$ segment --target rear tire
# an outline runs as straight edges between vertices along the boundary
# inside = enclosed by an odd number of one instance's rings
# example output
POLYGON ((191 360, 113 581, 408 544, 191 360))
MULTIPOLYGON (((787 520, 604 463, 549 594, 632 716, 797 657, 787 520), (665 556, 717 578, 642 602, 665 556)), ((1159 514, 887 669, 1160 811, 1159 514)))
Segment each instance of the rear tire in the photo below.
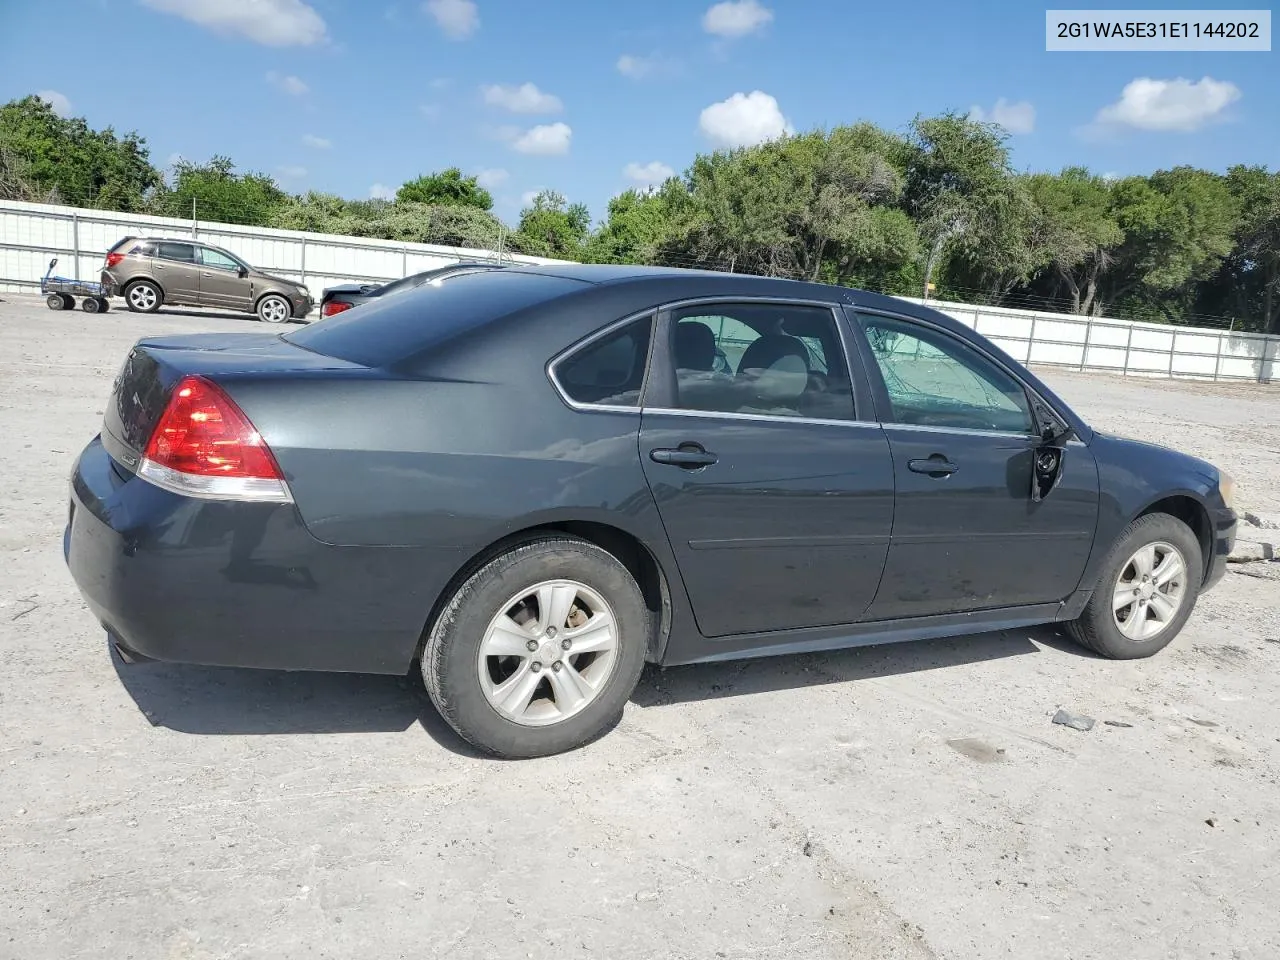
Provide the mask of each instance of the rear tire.
POLYGON ((129 284, 124 291, 124 297, 129 310, 133 312, 153 313, 157 310, 163 301, 163 293, 157 285, 150 281, 144 280, 137 280, 129 284))
POLYGON ((1185 523, 1168 514, 1154 513, 1140 517, 1124 530, 1105 562, 1098 583, 1080 618, 1066 625, 1067 632, 1077 642, 1104 657, 1111 659, 1138 659, 1152 656, 1176 638, 1195 607, 1203 577, 1203 552, 1197 537, 1185 523))
POLYGON ((56 293, 47 295, 46 301, 47 307, 52 310, 59 311, 65 309, 65 303, 62 295, 56 293))
POLYGON ((99 313, 102 309, 103 303, 100 299, 93 297, 85 297, 81 304, 81 309, 85 312, 91 314, 99 313))
POLYGON ((485 752, 511 759, 545 756, 576 748, 600 735, 618 721, 643 669, 651 616, 638 586, 626 567, 602 548, 580 539, 556 536, 521 544, 483 565, 462 584, 431 626, 421 660, 424 683, 438 711, 460 736, 485 752))

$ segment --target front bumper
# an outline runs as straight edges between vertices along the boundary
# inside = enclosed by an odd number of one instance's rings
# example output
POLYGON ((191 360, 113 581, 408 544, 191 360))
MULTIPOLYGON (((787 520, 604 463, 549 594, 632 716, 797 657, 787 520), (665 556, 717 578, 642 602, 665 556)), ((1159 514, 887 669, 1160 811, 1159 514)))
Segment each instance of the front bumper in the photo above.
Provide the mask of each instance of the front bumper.
POLYGON ((123 471, 95 438, 81 454, 72 476, 70 509, 63 544, 65 560, 89 608, 121 647, 146 659, 226 666, 403 674, 409 667, 435 596, 427 596, 416 550, 384 547, 336 547, 318 541, 307 531, 292 504, 236 503, 193 499, 165 491, 123 471))
POLYGON ((1234 549, 1238 522, 1235 512, 1229 508, 1223 506, 1212 512, 1211 520, 1213 528, 1214 546, 1207 567, 1205 580, 1201 590, 1208 590, 1222 579, 1227 569, 1227 558, 1234 549))

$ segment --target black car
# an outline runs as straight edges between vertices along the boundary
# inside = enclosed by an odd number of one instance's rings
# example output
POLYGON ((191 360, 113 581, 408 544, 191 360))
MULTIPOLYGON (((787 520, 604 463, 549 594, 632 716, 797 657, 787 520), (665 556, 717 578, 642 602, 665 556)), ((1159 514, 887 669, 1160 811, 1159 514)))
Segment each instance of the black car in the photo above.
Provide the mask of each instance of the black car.
POLYGON ((83 595, 123 656, 207 664, 401 674, 418 662, 433 701, 462 737, 500 756, 527 757, 576 747, 619 717, 645 662, 684 664, 1058 623, 1106 658, 1146 658, 1171 642, 1201 593, 1220 579, 1235 533, 1232 481, 1212 465, 1178 452, 1094 431, 1032 374, 987 340, 939 312, 873 293, 785 280, 654 268, 556 265, 468 275, 289 332, 170 336, 139 341, 120 370, 101 430, 76 463, 64 553, 83 595))
POLYGON ((488 270, 502 269, 506 264, 482 261, 462 261, 442 267, 435 268, 382 284, 364 284, 352 283, 336 285, 323 290, 320 305, 321 318, 332 316, 374 299, 414 289, 426 283, 438 283, 451 278, 488 270))

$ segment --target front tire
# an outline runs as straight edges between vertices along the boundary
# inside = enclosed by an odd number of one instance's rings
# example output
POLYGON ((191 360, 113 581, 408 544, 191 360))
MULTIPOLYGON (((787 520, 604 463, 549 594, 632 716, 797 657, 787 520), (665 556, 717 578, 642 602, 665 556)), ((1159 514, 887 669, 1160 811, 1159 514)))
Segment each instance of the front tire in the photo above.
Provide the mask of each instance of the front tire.
POLYGON ((124 289, 124 297, 129 310, 133 312, 154 313, 159 307, 163 301, 163 294, 159 287, 150 281, 139 280, 131 283, 124 289))
POLYGON ((1066 626, 1072 639, 1108 659, 1138 659, 1152 656, 1176 638, 1195 607, 1203 575, 1203 553, 1197 537, 1185 523, 1168 514, 1153 513, 1140 517, 1127 527, 1112 549, 1096 587, 1080 618, 1066 626))
POLYGON ((463 583, 432 625, 421 660, 425 686, 442 717, 467 741, 490 754, 513 759, 543 756, 577 748, 616 723, 642 672, 651 618, 638 585, 624 565, 600 547, 577 538, 551 537, 519 545, 485 564, 463 583))
POLYGON ((256 312, 261 321, 275 324, 287 322, 291 315, 291 306, 285 298, 276 294, 269 294, 261 299, 258 303, 256 312))

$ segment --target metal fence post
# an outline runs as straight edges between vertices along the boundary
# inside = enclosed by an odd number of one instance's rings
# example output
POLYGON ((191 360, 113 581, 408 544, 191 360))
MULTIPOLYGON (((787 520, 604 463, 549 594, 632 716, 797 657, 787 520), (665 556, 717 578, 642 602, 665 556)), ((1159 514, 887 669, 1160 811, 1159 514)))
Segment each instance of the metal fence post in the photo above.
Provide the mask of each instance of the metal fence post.
POLYGON ((1085 369, 1087 360, 1087 353, 1090 343, 1092 324, 1092 317, 1088 317, 1086 324, 1086 328, 1079 369, 1082 373, 1085 369))
POLYGON ((408 277, 407 261, 408 251, 407 246, 402 246, 402 277, 408 277))
POLYGON ((1125 350, 1125 358, 1124 362, 1123 375, 1127 375, 1129 371, 1130 355, 1134 328, 1131 322, 1128 328, 1128 335, 1125 350))
POLYGON ((300 266, 301 282, 306 287, 306 240, 305 235, 301 240, 300 266))
POLYGON ((1219 379, 1223 345, 1223 337, 1220 333, 1217 338, 1217 350, 1215 360, 1214 374, 1213 378, 1216 383, 1219 379))
POLYGON ((1037 318, 1035 314, 1031 315, 1031 327, 1029 335, 1028 344, 1027 355, 1025 363, 1030 366, 1035 339, 1035 334, 1037 318))
POLYGON ((1174 375, 1173 371, 1176 352, 1176 339, 1177 335, 1176 331, 1171 331, 1171 341, 1169 351, 1168 376, 1171 380, 1174 375))
POLYGON ((79 217, 77 212, 72 215, 73 237, 73 260, 74 270, 73 277, 80 278, 80 264, 79 217))

